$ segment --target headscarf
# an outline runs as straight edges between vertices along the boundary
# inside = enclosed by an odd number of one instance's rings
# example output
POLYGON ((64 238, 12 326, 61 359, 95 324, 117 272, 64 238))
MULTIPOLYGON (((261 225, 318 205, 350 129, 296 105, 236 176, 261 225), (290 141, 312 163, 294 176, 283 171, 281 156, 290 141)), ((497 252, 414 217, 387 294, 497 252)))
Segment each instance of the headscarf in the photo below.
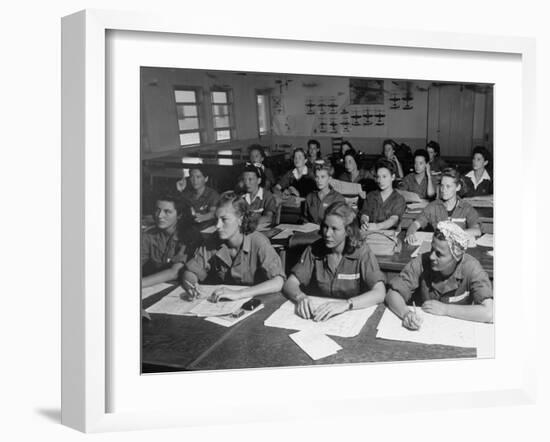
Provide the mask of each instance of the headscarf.
POLYGON ((450 221, 442 221, 437 224, 436 232, 441 232, 445 239, 449 245, 450 251, 454 259, 458 261, 462 256, 466 250, 468 246, 468 236, 464 230, 456 224, 450 221))

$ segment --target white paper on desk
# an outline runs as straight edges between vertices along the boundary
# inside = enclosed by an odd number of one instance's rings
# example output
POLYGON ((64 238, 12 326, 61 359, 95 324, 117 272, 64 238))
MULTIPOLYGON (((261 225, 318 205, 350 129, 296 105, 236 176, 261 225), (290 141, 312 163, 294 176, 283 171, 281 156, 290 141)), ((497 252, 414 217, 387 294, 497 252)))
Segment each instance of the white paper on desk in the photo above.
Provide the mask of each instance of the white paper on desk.
POLYGON ((279 225, 275 227, 282 230, 289 230, 293 232, 298 232, 307 233, 316 231, 320 229, 320 227, 318 224, 310 223, 306 223, 304 224, 279 224, 279 225))
POLYGON ((411 253, 411 258, 415 258, 423 253, 431 251, 431 242, 427 241, 424 241, 420 246, 411 253))
MULTIPOLYGON (((376 306, 363 309, 348 311, 324 321, 316 322, 311 319, 307 320, 298 316, 295 311, 295 305, 292 301, 287 301, 268 318, 264 321, 264 325, 272 327, 295 330, 308 330, 322 334, 343 337, 353 337, 358 335, 370 316, 374 313, 376 306)), ((314 307, 335 299, 332 298, 310 297, 313 302, 314 307)))
POLYGON ((331 178, 329 180, 329 184, 334 190, 343 195, 358 195, 362 190, 361 184, 348 182, 331 178))
POLYGON ((421 203, 422 201, 419 195, 414 192, 407 191, 405 190, 397 189, 398 193, 400 193, 404 198, 407 204, 408 203, 421 203))
POLYGON ((216 232, 216 225, 214 225, 209 227, 208 227, 202 230, 201 229, 201 233, 206 234, 212 234, 216 232))
POLYGON ((473 207, 492 207, 494 206, 493 199, 493 195, 488 195, 490 196, 480 196, 476 197, 464 198, 464 201, 466 201, 470 203, 473 207))
POLYGON ((173 284, 164 283, 160 283, 149 287, 143 288, 142 289, 141 295, 142 299, 145 299, 161 291, 173 286, 173 284))
POLYGON ((285 239, 293 235, 293 231, 292 230, 284 229, 276 235, 271 238, 274 239, 285 239))
POLYGON ((203 300, 187 301, 180 298, 184 291, 182 287, 177 287, 171 292, 156 303, 146 309, 147 313, 178 315, 188 315, 191 310, 203 300))
POLYGON ((250 316, 256 312, 264 308, 263 303, 253 310, 247 312, 238 318, 234 318, 230 316, 205 317, 205 320, 225 327, 230 327, 243 320, 250 316))
POLYGON ((416 238, 415 243, 411 243, 411 245, 416 246, 421 246, 423 242, 427 242, 431 243, 431 242, 433 238, 433 232, 424 232, 418 231, 414 234, 416 238))
POLYGON ((342 347, 334 341, 323 334, 310 330, 302 330, 288 336, 305 352, 314 360, 317 360, 329 356, 338 352, 342 347))
POLYGON ((407 204, 407 209, 408 211, 419 210, 424 209, 429 203, 429 201, 427 200, 422 200, 419 202, 414 202, 407 204))
POLYGON ((471 321, 467 321, 443 316, 432 315, 423 311, 419 307, 417 308, 418 314, 424 319, 419 330, 411 331, 402 326, 402 320, 395 315, 391 310, 386 308, 378 325, 376 337, 384 339, 412 342, 427 344, 436 344, 471 348, 476 346, 476 336, 475 323, 471 321))
POLYGON ((494 238, 493 234, 485 234, 476 240, 476 244, 480 246, 483 246, 493 248, 494 246, 494 238))

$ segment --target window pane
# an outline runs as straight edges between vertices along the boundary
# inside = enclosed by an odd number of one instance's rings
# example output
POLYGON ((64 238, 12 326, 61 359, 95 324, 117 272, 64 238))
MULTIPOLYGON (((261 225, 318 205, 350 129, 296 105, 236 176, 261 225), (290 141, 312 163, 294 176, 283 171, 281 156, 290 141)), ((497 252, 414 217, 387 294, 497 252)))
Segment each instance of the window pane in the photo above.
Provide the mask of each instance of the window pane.
POLYGON ((196 96, 195 91, 191 90, 176 90, 175 92, 175 96, 176 102, 189 102, 191 103, 196 102, 196 96))
POLYGON ((178 119, 181 119, 187 117, 196 117, 197 115, 197 106, 193 105, 178 105, 177 108, 178 115, 178 119))
POLYGON ((215 103, 226 103, 228 102, 227 97, 227 92, 212 92, 212 102, 215 103))
POLYGON ((216 141, 221 141, 230 140, 231 136, 230 135, 230 130, 217 130, 216 133, 216 141))
POLYGON ((213 114, 216 115, 221 116, 230 114, 229 113, 228 106, 226 105, 213 105, 213 114))
POLYGON ((180 131, 185 130, 192 130, 199 129, 199 125, 198 118, 186 118, 178 120, 179 125, 179 129, 180 131))
POLYGON ((266 105, 266 101, 264 96, 262 95, 257 95, 257 102, 258 116, 259 130, 260 134, 263 134, 267 132, 267 122, 266 105))
POLYGON ((200 136, 198 132, 194 132, 192 133, 188 133, 180 134, 180 144, 183 146, 196 144, 200 144, 200 136))
POLYGON ((230 125, 229 121, 229 117, 215 117, 214 120, 214 127, 217 128, 229 127, 230 125))

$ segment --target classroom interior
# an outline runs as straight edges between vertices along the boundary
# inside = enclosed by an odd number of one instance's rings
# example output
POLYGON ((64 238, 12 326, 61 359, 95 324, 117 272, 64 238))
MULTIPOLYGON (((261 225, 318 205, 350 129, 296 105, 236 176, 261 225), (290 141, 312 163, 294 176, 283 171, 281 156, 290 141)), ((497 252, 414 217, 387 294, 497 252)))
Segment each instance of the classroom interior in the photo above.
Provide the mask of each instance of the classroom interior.
MULTIPOLYGON (((150 213, 152 194, 161 189, 173 189, 176 181, 188 174, 188 165, 201 163, 210 175, 209 185, 219 192, 234 188, 239 171, 248 158, 248 145, 259 144, 264 147, 267 157, 265 164, 279 174, 291 168, 291 151, 298 147, 306 148, 307 141, 312 138, 320 141, 322 158, 327 158, 339 150, 342 141, 348 141, 363 154, 368 168, 381 155, 383 139, 390 139, 413 152, 432 140, 440 143, 442 159, 463 173, 471 171, 471 153, 474 146, 483 146, 493 155, 493 85, 477 83, 453 83, 434 80, 375 79, 310 75, 194 70, 188 69, 141 67, 141 149, 142 171, 142 217, 150 213)), ((410 156, 403 159, 405 175, 413 168, 410 156)))
MULTIPOLYGON (((209 176, 208 185, 219 192, 235 188, 242 168, 249 159, 248 146, 260 144, 266 152, 265 164, 278 176, 292 168, 291 154, 294 148, 306 148, 309 139, 319 140, 322 158, 329 159, 340 152, 341 143, 348 140, 362 155, 361 167, 370 168, 381 155, 383 139, 392 139, 402 148, 399 152, 405 175, 414 169, 410 153, 432 141, 439 142, 441 158, 464 174, 472 169, 472 149, 482 145, 494 156, 493 133, 493 85, 477 83, 453 83, 434 80, 356 78, 282 73, 260 73, 141 67, 141 106, 142 228, 152 213, 155 193, 175 190, 177 181, 188 176, 190 166, 199 163, 209 176)), ((289 339, 289 330, 269 326, 268 322, 282 307, 286 299, 279 293, 262 296, 262 310, 237 324, 226 328, 204 318, 162 314, 161 302, 169 300, 180 288, 165 283, 161 289, 149 290, 142 302, 142 308, 151 314, 152 320, 142 322, 142 372, 149 373, 177 371, 275 367, 346 363, 487 357, 494 356, 492 324, 466 324, 456 335, 473 337, 468 343, 442 339, 452 335, 453 321, 441 323, 445 333, 436 333, 425 341, 410 342, 402 335, 380 340, 378 327, 387 315, 383 303, 364 312, 363 327, 353 337, 328 333, 341 348, 326 358, 312 359, 289 339), (488 337, 483 344, 478 341, 481 335, 488 337)), ((390 278, 398 274, 409 261, 416 247, 400 244, 391 255, 376 256, 381 270, 390 278)), ((492 280, 493 248, 480 245, 466 252, 476 257, 492 280)), ((291 247, 292 238, 279 241, 270 238, 289 270, 293 260, 287 252, 291 247)), ((483 233, 492 233, 493 211, 491 199, 490 207, 479 207, 483 233)), ((402 218, 411 222, 419 214, 412 209, 402 218)))

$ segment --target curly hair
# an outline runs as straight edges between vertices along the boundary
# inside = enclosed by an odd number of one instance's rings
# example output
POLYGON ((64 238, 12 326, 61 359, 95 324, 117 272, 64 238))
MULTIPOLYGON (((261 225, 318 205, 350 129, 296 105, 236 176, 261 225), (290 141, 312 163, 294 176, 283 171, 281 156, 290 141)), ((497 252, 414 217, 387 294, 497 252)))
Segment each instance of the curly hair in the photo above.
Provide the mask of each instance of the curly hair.
POLYGON ((255 231, 257 224, 257 220, 253 218, 246 202, 240 195, 233 191, 227 191, 222 193, 216 207, 216 209, 220 208, 229 204, 231 204, 237 216, 243 217, 240 229, 242 233, 246 235, 255 231))
POLYGON ((364 241, 361 235, 359 223, 356 215, 352 208, 345 202, 340 201, 333 203, 326 209, 323 220, 323 224, 328 216, 337 216, 343 220, 346 232, 346 236, 344 249, 344 253, 348 254, 353 252, 362 245, 364 241))
POLYGON ((483 146, 477 146, 473 149, 472 154, 472 159, 476 154, 480 154, 483 157, 484 161, 488 161, 488 167, 491 163, 491 155, 489 151, 483 146))
POLYGON ((168 202, 172 203, 176 211, 178 216, 182 215, 185 208, 183 201, 180 195, 179 195, 174 192, 163 192, 165 193, 160 193, 156 195, 154 200, 155 202, 154 206, 154 210, 156 210, 156 205, 159 201, 168 202))
POLYGON ((416 159, 416 157, 420 157, 419 156, 424 158, 427 164, 429 161, 429 155, 426 149, 418 149, 416 150, 415 150, 413 155, 413 159, 416 159))
POLYGON ((262 145, 258 144, 253 144, 248 147, 248 151, 249 155, 254 151, 258 151, 262 157, 264 160, 266 156, 265 154, 265 151, 262 145))
POLYGON ((395 175, 396 173, 396 168, 393 162, 388 160, 384 158, 377 160, 374 167, 376 173, 379 169, 384 168, 388 169, 391 175, 395 175))
POLYGON ((435 141, 432 140, 428 142, 426 146, 426 149, 431 148, 433 149, 436 155, 436 156, 440 155, 440 144, 435 141))
POLYGON ((317 158, 320 158, 321 156, 321 151, 320 153, 321 146, 319 141, 315 139, 309 139, 307 143, 308 151, 310 145, 315 145, 317 149, 317 158))
POLYGON ((444 169, 443 168, 441 175, 441 179, 443 179, 443 177, 448 177, 452 179, 454 179, 453 180, 457 186, 459 185, 463 187, 464 183, 463 184, 463 179, 461 175, 456 168, 448 167, 444 169))

